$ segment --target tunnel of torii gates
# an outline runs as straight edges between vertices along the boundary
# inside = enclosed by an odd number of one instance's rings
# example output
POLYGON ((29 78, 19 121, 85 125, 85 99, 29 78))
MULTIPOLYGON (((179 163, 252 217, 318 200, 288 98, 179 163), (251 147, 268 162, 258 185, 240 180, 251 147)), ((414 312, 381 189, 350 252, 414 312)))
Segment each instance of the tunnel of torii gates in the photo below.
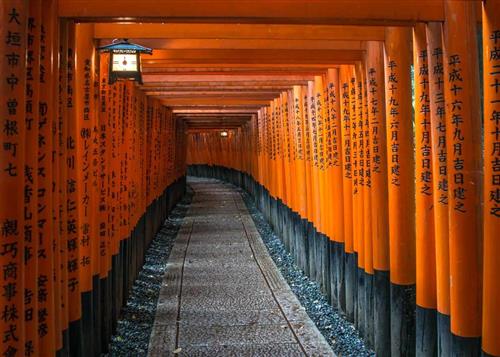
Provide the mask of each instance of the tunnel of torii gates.
POLYGON ((217 0, 125 1, 97 0, 2 0, 0 6, 0 142, 0 352, 2 356, 98 355, 105 352, 121 308, 143 261, 145 250, 156 231, 185 190, 186 173, 225 179, 249 191, 301 268, 319 284, 334 306, 344 313, 378 356, 451 356, 500 355, 500 54, 500 1, 426 0, 309 0, 217 0), (115 38, 126 38, 154 49, 152 56, 142 55, 143 83, 124 81, 108 84, 108 55, 98 53, 97 48, 115 38))

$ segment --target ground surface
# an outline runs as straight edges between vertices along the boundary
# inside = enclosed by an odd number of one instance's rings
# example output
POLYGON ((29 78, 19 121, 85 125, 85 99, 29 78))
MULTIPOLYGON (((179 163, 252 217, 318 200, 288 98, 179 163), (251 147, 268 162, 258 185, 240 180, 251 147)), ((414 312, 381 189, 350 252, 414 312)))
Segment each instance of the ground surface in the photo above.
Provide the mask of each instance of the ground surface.
POLYGON ((309 317, 273 262, 254 224, 240 193, 232 187, 213 180, 191 178, 189 183, 194 192, 193 199, 181 226, 171 252, 161 286, 149 347, 149 356, 165 356, 173 354, 189 356, 334 356, 331 348, 309 317))

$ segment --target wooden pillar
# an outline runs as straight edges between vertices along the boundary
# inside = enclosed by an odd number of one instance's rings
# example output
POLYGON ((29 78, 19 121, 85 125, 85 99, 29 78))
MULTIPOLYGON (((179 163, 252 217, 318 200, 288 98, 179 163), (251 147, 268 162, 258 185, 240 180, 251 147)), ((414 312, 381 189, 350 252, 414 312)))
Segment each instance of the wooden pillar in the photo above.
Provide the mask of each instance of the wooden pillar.
POLYGON ((328 195, 326 168, 326 109, 324 95, 323 76, 315 76, 314 83, 314 89, 313 94, 314 108, 316 115, 317 145, 317 155, 318 181, 319 185, 318 196, 318 213, 320 218, 320 222, 318 228, 319 234, 316 241, 317 257, 317 279, 323 292, 328 295, 329 287, 328 281, 329 273, 328 246, 327 245, 329 237, 327 237, 329 224, 329 201, 325 199, 328 195))
POLYGON ((412 34, 410 28, 400 27, 390 27, 386 29, 385 52, 386 127, 388 174, 390 256, 391 298, 391 353, 396 356, 400 355, 411 356, 415 354, 415 210, 414 163, 413 148, 412 105, 411 76, 410 69, 412 60, 411 53, 412 34))
POLYGON ((365 257, 364 242, 366 227, 364 223, 364 210, 365 202, 364 198, 365 184, 365 152, 364 127, 363 86, 363 67, 360 61, 355 66, 355 70, 353 76, 352 100, 351 107, 355 112, 355 119, 353 122, 353 148, 354 182, 353 192, 355 195, 357 206, 353 213, 353 217, 355 224, 355 234, 354 239, 357 256, 357 310, 355 323, 362 337, 366 337, 365 324, 365 276, 364 272, 365 264, 365 257))
POLYGON ((355 67, 351 65, 349 75, 349 94, 350 120, 352 173, 352 213, 353 227, 352 231, 353 241, 354 260, 353 267, 351 272, 353 284, 352 293, 353 291, 353 321, 356 327, 360 329, 359 320, 359 301, 358 297, 360 293, 359 288, 359 248, 360 235, 362 234, 361 217, 359 213, 362 202, 362 194, 360 188, 360 168, 359 145, 359 121, 358 117, 359 113, 357 93, 358 89, 355 67))
POLYGON ((58 319, 55 306, 58 296, 55 288, 56 282, 54 278, 58 276, 55 272, 55 259, 56 251, 54 243, 53 211, 52 198, 53 177, 52 162, 54 145, 52 134, 55 123, 56 109, 56 102, 54 92, 56 85, 56 75, 55 58, 57 54, 54 32, 57 24, 55 1, 44 2, 42 10, 40 33, 40 93, 38 110, 39 120, 38 157, 38 208, 39 248, 38 294, 39 300, 39 311, 38 332, 40 340, 39 350, 41 355, 54 355, 56 350, 56 319, 58 319))
POLYGON ((414 26, 413 35, 413 53, 415 88, 415 146, 416 156, 415 173, 416 187, 415 191, 416 199, 416 221, 420 223, 416 225, 416 318, 416 351, 418 355, 427 356, 433 356, 437 354, 436 324, 436 308, 437 304, 436 287, 435 245, 434 241, 433 180, 431 130, 430 113, 429 76, 428 56, 425 24, 419 24, 414 26))
POLYGON ((66 57, 67 65, 64 74, 66 78, 65 106, 65 115, 63 119, 67 125, 65 141, 65 168, 67 175, 65 184, 66 198, 66 204, 64 208, 66 212, 67 265, 68 275, 67 283, 68 287, 70 350, 71 354, 79 355, 83 353, 83 340, 81 318, 81 297, 80 274, 80 252, 79 231, 81 226, 80 217, 81 206, 79 199, 79 191, 82 186, 78 184, 79 178, 79 169, 77 165, 78 150, 77 145, 78 130, 75 100, 75 50, 76 46, 75 25, 72 21, 64 23, 62 31, 67 32, 66 42, 62 47, 66 57))
POLYGON ((493 355, 500 355, 500 310, 498 303, 500 296, 500 286, 497 273, 500 269, 498 254, 500 250, 500 244, 498 238, 500 231, 500 15, 500 0, 483 2, 483 50, 484 120, 484 210, 483 214, 484 226, 483 310, 483 322, 482 327, 483 337, 482 348, 484 352, 493 355))
POLYGON ((295 151, 295 159, 296 179, 297 211, 302 218, 307 218, 307 202, 305 164, 304 141, 303 114, 302 98, 300 86, 293 86, 293 116, 295 132, 295 143, 294 147, 295 151))
POLYGON ((477 32, 477 16, 474 2, 464 1, 451 1, 445 0, 444 44, 445 48, 445 81, 447 150, 448 158, 449 219, 450 269, 450 293, 452 344, 452 354, 480 355, 481 315, 482 259, 481 254, 482 220, 481 195, 482 164, 481 155, 481 126, 478 120, 480 113, 477 32))
POLYGON ((313 189, 312 174, 312 150, 310 129, 309 120, 308 98, 306 86, 302 86, 301 89, 302 101, 301 99, 302 107, 302 111, 303 115, 302 118, 302 122, 304 133, 304 153, 305 163, 306 185, 306 194, 307 214, 305 218, 312 224, 314 221, 313 189))
POLYGON ((82 303, 82 327, 83 349, 85 355, 92 354, 93 344, 92 340, 93 310, 92 295, 93 271, 92 250, 95 243, 97 234, 96 225, 93 219, 95 210, 93 206, 95 199, 92 170, 93 140, 95 113, 93 88, 94 84, 94 63, 93 26, 89 24, 76 24, 75 29, 75 57, 73 78, 75 82, 73 97, 75 127, 73 132, 76 148, 75 164, 77 193, 76 202, 78 213, 77 241, 79 246, 77 262, 79 266, 79 281, 82 303))
POLYGON ((334 279, 332 282, 332 303, 336 303, 336 307, 341 310, 345 310, 344 256, 345 244, 344 221, 344 203, 343 174, 344 159, 343 155, 342 124, 342 119, 340 86, 339 69, 329 69, 327 77, 328 101, 330 124, 330 136, 328 140, 331 144, 329 155, 331 158, 331 168, 330 183, 332 191, 331 197, 332 203, 332 231, 334 243, 333 246, 333 258, 331 261, 331 269, 334 269, 334 279))
POLYGON ((25 331, 26 335, 25 350, 26 355, 36 355, 40 353, 39 347, 38 328, 38 254, 39 247, 38 208, 38 153, 39 115, 38 111, 40 91, 40 51, 41 1, 34 0, 29 2, 28 15, 28 27, 26 40, 27 44, 26 59, 26 91, 25 95, 26 103, 25 121, 26 127, 26 141, 24 175, 24 228, 23 226, 25 249, 24 259, 25 281, 24 301, 25 315, 25 331))
POLYGON ((283 176, 284 190, 282 199, 285 206, 291 208, 292 204, 292 183, 291 178, 292 174, 290 170, 291 169, 290 154, 290 145, 288 109, 288 96, 287 92, 282 92, 280 96, 280 118, 282 137, 282 146, 283 154, 282 152, 283 162, 283 176))
POLYGON ((0 332, 2 336, 1 353, 6 355, 13 354, 24 355, 25 350, 24 305, 24 194, 25 138, 25 111, 26 107, 25 92, 26 67, 25 62, 27 18, 28 14, 27 2, 20 0, 10 0, 0 2, 0 16, 2 23, 0 30, 1 41, 0 46, 1 51, 0 66, 3 78, 0 85, 1 114, 0 121, 0 137, 1 143, 0 166, 0 195, 2 199, 0 203, 0 235, 2 242, 2 254, 0 258, 0 262, 3 274, 0 274, 2 289, 5 293, 0 296, 0 308, 9 314, 0 320, 0 332))
POLYGON ((344 239, 345 261, 344 270, 345 292, 345 312, 349 320, 353 322, 355 305, 354 303, 355 287, 355 260, 353 236, 353 209, 352 180, 353 176, 352 171, 352 151, 350 105, 350 98, 349 84, 351 76, 351 66, 343 65, 340 69, 341 103, 340 101, 341 116, 342 155, 343 163, 342 170, 343 174, 344 218, 344 239))
MULTIPOLYGON (((99 179, 98 183, 99 191, 99 216, 98 221, 100 252, 101 300, 103 304, 101 308, 101 346, 105 346, 106 341, 111 337, 111 318, 112 299, 111 282, 112 278, 111 271, 112 252, 111 248, 114 231, 112 228, 112 218, 114 201, 111 195, 112 189, 111 184, 111 164, 112 160, 111 151, 112 142, 111 133, 112 124, 111 119, 111 89, 108 85, 108 77, 109 55, 103 54, 99 56, 99 83, 100 87, 99 92, 98 128, 99 132, 99 179)), ((106 352, 106 347, 101 349, 106 352)))
POLYGON ((367 44, 367 67, 368 113, 370 132, 370 144, 371 212, 371 223, 373 247, 374 289, 374 350, 380 356, 390 349, 390 307, 389 252, 387 170, 387 160, 385 102, 384 77, 384 64, 383 43, 370 41, 367 44))
POLYGON ((443 60, 442 35, 442 23, 428 23, 426 32, 427 40, 428 78, 430 106, 430 121, 432 145, 432 169, 434 226, 436 267, 437 321, 437 347, 439 355, 446 356, 451 354, 451 349, 449 294, 450 287, 449 270, 448 189, 446 134, 444 73, 443 60))
POLYGON ((368 92, 368 83, 367 58, 365 57, 361 67, 363 85, 362 90, 363 118, 363 133, 364 165, 363 217, 364 225, 363 239, 364 247, 364 306, 365 304, 364 312, 365 340, 370 347, 374 347, 374 306, 375 299, 374 282, 373 247, 372 214, 372 194, 371 163, 371 130, 369 113, 368 92))

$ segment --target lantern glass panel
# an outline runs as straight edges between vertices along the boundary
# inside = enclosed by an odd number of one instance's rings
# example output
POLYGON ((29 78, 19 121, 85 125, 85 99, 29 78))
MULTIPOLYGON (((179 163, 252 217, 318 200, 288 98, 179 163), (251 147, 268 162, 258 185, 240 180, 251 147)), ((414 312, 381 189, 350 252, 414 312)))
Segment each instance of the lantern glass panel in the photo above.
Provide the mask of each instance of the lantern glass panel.
POLYGON ((136 54, 123 54, 113 53, 112 58, 113 56, 112 65, 112 71, 123 72, 134 72, 138 71, 138 59, 136 54))

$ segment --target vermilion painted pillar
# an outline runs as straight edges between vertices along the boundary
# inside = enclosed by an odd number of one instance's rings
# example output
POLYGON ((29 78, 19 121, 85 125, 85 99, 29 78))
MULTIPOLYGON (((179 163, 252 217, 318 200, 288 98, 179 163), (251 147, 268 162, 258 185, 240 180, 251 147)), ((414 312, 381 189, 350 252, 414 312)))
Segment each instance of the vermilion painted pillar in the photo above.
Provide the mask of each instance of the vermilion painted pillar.
POLYGON ((355 285, 355 261, 353 235, 353 209, 352 180, 353 176, 352 157, 352 144, 351 133, 352 129, 350 111, 351 111, 349 98, 350 96, 349 86, 352 68, 346 65, 340 67, 340 82, 341 100, 340 104, 341 116, 342 157, 343 161, 342 172, 343 172, 344 222, 344 240, 345 260, 344 269, 345 291, 345 312, 349 320, 353 322, 355 305, 354 296, 356 294, 355 285))
POLYGON ((317 271, 317 280, 320 284, 322 290, 327 294, 329 290, 329 278, 328 239, 329 226, 330 202, 324 198, 328 196, 327 177, 326 142, 327 138, 326 128, 327 124, 326 108, 324 96, 323 76, 315 76, 313 98, 316 115, 317 140, 318 162, 318 168, 319 188, 318 193, 320 224, 318 229, 321 234, 318 235, 316 245, 317 253, 316 260, 318 264, 317 271))
POLYGON ((39 241, 39 261, 38 280, 39 312, 38 330, 40 342, 39 347, 40 355, 54 355, 56 350, 56 319, 60 318, 56 314, 56 305, 59 289, 55 289, 57 273, 55 275, 55 257, 57 253, 55 248, 53 212, 53 175, 52 164, 55 147, 52 134, 55 127, 56 109, 55 89, 57 85, 56 59, 57 51, 54 33, 57 23, 55 1, 47 1, 42 8, 42 14, 40 32, 40 91, 38 111, 39 119, 38 158, 38 211, 39 241))
POLYGON ((482 279, 482 224, 481 191, 482 170, 480 110, 477 34, 477 18, 475 2, 458 0, 454 1, 445 0, 444 42, 445 48, 445 78, 447 158, 449 205, 450 288, 451 325, 452 337, 452 354, 480 355, 482 279))
POLYGON ((38 148, 37 144, 39 135, 39 115, 38 111, 40 91, 40 53, 41 23, 41 1, 35 0, 29 2, 28 13, 28 27, 26 40, 27 44, 26 59, 26 91, 25 95, 26 103, 25 121, 26 127, 26 142, 24 174, 24 228, 23 226, 25 248, 24 257, 25 285, 24 300, 25 308, 25 329, 26 334, 25 353, 35 355, 39 354, 38 322, 38 253, 39 248, 38 207, 38 148))
MULTIPOLYGON (((78 212, 77 241, 79 246, 77 262, 79 273, 78 277, 82 301, 82 326, 83 350, 85 354, 91 354, 93 346, 92 339, 93 309, 92 296, 93 274, 93 256, 92 252, 97 236, 97 228, 93 218, 96 210, 93 206, 95 199, 92 170, 93 143, 95 115, 93 85, 94 87, 94 63, 93 26, 89 24, 76 24, 75 29, 75 55, 73 79, 74 77, 74 84, 73 100, 75 127, 72 133, 76 148, 75 164, 77 194, 75 199, 78 212)), ((70 264, 75 264, 74 259, 70 264)))
POLYGON ((77 165, 78 159, 77 137, 79 137, 76 113, 75 80, 75 50, 76 46, 75 25, 72 21, 64 22, 61 31, 65 33, 66 42, 62 46, 67 63, 64 74, 66 78, 66 89, 64 97, 65 113, 63 120, 67 128, 64 140, 65 149, 64 168, 67 173, 65 185, 66 197, 66 205, 63 204, 66 214, 66 222, 65 227, 66 231, 67 263, 66 267, 68 276, 67 281, 68 293, 69 315, 70 353, 74 354, 83 353, 83 348, 81 316, 80 256, 80 214, 81 207, 78 192, 81 187, 78 183, 79 169, 77 165))
POLYGON ((442 38, 442 23, 428 23, 426 33, 427 37, 428 83, 429 87, 431 134, 432 141, 433 191, 433 199, 436 271, 437 317, 437 347, 439 355, 446 356, 451 354, 451 347, 449 293, 450 289, 449 270, 449 247, 448 208, 449 210, 447 163, 446 133, 444 72, 442 38))
POLYGON ((415 354, 415 231, 415 202, 413 140, 411 74, 410 70, 412 61, 411 52, 412 34, 410 28, 400 27, 390 27, 386 29, 385 52, 386 129, 387 147, 389 214, 390 259, 391 301, 391 353, 396 356, 401 355, 410 356, 415 354))
POLYGON ((307 202, 306 183, 305 164, 304 141, 303 114, 302 98, 300 86, 293 86, 293 115, 295 134, 295 146, 294 144, 295 154, 296 184, 297 185, 296 190, 297 199, 296 200, 298 213, 300 214, 302 218, 307 218, 307 202))
POLYGON ((345 242, 344 225, 344 202, 343 177, 343 167, 344 161, 343 154, 342 125, 341 99, 339 69, 329 69, 327 77, 328 103, 330 122, 330 136, 327 140, 331 143, 330 151, 328 154, 331 158, 331 173, 330 177, 332 208, 332 231, 334 243, 333 258, 331 261, 331 269, 334 269, 334 280, 331 282, 332 286, 332 303, 336 303, 337 307, 343 311, 345 307, 344 259, 345 242))
POLYGON ((0 318, 1 353, 24 355, 25 340, 24 317, 24 196, 25 136, 25 116, 26 102, 25 98, 26 88, 25 84, 26 72, 25 56, 26 48, 26 37, 28 10, 27 1, 17 0, 10 0, 0 2, 0 16, 2 23, 0 30, 0 53, 0 67, 2 75, 2 80, 0 84, 0 98, 1 102, 0 111, 0 143, 1 147, 0 162, 0 195, 2 199, 0 203, 0 237, 2 241, 2 254, 0 258, 0 264, 4 273, 0 275, 2 289, 5 293, 0 295, 0 310, 8 312, 8 318, 0 318))
POLYGON ((500 297, 500 285, 498 281, 498 272, 500 268, 498 253, 500 249, 498 238, 500 234, 500 15, 500 1, 495 0, 483 2, 483 46, 484 124, 484 209, 483 216, 484 224, 483 313, 482 317, 483 321, 482 327, 483 337, 482 348, 484 352, 493 355, 500 355, 500 308, 498 304, 500 297))
POLYGON ((436 294, 436 269, 435 260, 433 182, 431 127, 430 115, 431 109, 430 105, 431 101, 429 93, 429 75, 428 56, 425 24, 416 24, 413 31, 413 49, 415 93, 415 145, 416 157, 415 172, 416 188, 415 192, 416 198, 416 220, 420 224, 416 224, 416 298, 416 348, 417 354, 424 356, 434 356, 437 352, 436 325, 437 327, 436 314, 437 299, 436 294))
POLYGON ((307 87, 305 86, 301 86, 302 104, 302 122, 304 133, 304 153, 305 163, 306 185, 306 195, 307 213, 306 218, 311 224, 314 220, 312 181, 312 158, 311 139, 309 121, 309 117, 307 87))
POLYGON ((378 355, 382 355, 390 349, 390 294, 389 271, 389 257, 388 204, 386 126, 385 107, 384 64, 383 43, 370 41, 367 44, 367 69, 368 115, 370 130, 370 167, 371 189, 371 221, 373 248, 374 287, 374 350, 378 355))

